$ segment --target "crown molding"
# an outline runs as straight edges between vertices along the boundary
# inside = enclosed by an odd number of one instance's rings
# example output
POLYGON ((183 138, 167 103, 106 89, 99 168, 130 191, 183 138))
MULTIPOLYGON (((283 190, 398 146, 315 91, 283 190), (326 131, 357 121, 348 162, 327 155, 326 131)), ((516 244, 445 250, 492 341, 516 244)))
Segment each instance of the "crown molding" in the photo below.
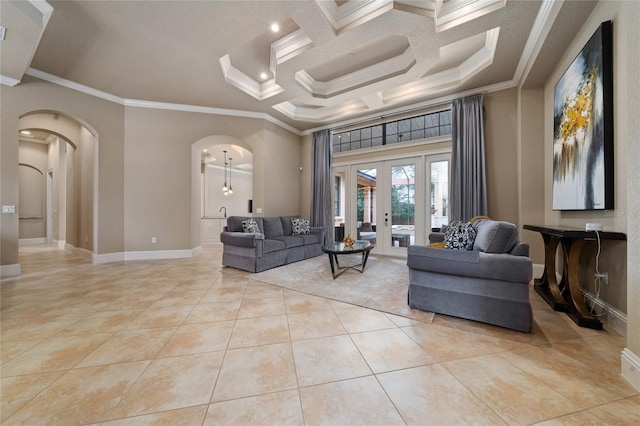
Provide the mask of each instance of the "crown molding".
POLYGON ((130 99, 121 98, 99 90, 58 77, 54 75, 31 68, 27 72, 28 75, 58 85, 115 103, 125 106, 191 112, 196 112, 205 114, 222 115, 250 118, 262 119, 276 125, 301 137, 301 131, 268 114, 248 111, 199 106, 130 99))
MULTIPOLYGON (((339 103, 335 102, 331 103, 326 100, 323 104, 317 97, 312 101, 303 100, 304 106, 299 106, 290 101, 285 101, 272 107, 293 119, 317 122, 338 119, 348 114, 378 110, 395 105, 419 100, 447 89, 455 88, 493 63, 493 59, 496 51, 500 28, 496 27, 485 32, 485 44, 459 65, 396 87, 372 93, 365 94, 358 98, 339 103)), ((297 81, 303 85, 313 84, 307 80, 297 81)), ((324 87, 317 85, 315 89, 319 90, 324 87)), ((333 81, 340 81, 339 77, 333 81)))
POLYGON ((271 44, 270 55, 270 69, 275 73, 277 69, 277 65, 281 64, 301 54, 310 49, 314 46, 311 39, 301 28, 280 39, 275 41, 271 44))
POLYGON ((226 82, 248 94, 256 99, 261 101, 268 98, 283 92, 283 88, 275 83, 275 77, 264 82, 260 83, 255 80, 237 68, 232 65, 229 54, 227 54, 219 59, 219 62, 226 82))
POLYGON ((452 102, 453 100, 481 93, 483 94, 505 90, 513 88, 517 85, 514 80, 510 80, 499 83, 444 96, 413 104, 408 107, 400 107, 366 115, 351 119, 333 123, 306 130, 301 132, 302 137, 312 134, 317 131, 352 126, 362 122, 362 127, 366 126, 366 122, 405 113, 411 111, 426 110, 430 108, 435 108, 452 102))
POLYGON ((443 0, 435 0, 435 10, 434 19, 436 32, 440 32, 454 27, 473 20, 502 8, 506 6, 506 0, 486 0, 482 1, 474 0, 449 0, 446 2, 443 0))
POLYGON ((268 114, 264 113, 211 107, 207 107, 182 104, 167 103, 141 100, 125 99, 124 106, 143 108, 168 110, 186 112, 191 112, 215 115, 222 115, 246 118, 262 119, 285 129, 301 137, 301 131, 268 114))
POLYGON ((407 73, 416 63, 415 55, 409 47, 401 54, 385 60, 363 69, 349 73, 325 82, 316 80, 310 76, 306 70, 301 70, 295 73, 295 80, 314 97, 325 98, 330 98, 382 80, 386 80, 395 76, 407 73))
POLYGON ((314 0, 325 18, 332 27, 336 35, 367 22, 393 9, 394 5, 394 0, 372 0, 348 1, 339 6, 334 1, 318 0, 314 0))
POLYGON ((520 86, 526 79, 528 74, 533 66, 538 55, 563 5, 564 0, 542 0, 542 4, 536 17, 535 21, 524 48, 513 78, 520 86))
POLYGON ((20 80, 15 79, 7 76, 1 75, 0 76, 0 84, 12 87, 16 86, 19 82, 20 84, 20 80))
POLYGON ((29 68, 26 73, 26 74, 49 82, 58 85, 65 87, 99 98, 122 105, 124 105, 124 98, 119 97, 72 81, 62 78, 56 76, 33 68, 29 68))

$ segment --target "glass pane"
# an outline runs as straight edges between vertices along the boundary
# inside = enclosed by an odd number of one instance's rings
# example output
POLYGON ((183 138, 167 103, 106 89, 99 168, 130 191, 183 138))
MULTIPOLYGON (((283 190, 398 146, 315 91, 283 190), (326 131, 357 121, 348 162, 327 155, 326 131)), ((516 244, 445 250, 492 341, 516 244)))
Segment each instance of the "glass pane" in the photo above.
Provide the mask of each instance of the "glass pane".
POLYGON ((377 203, 377 169, 359 169, 357 172, 357 192, 356 217, 357 223, 351 229, 357 229, 357 235, 354 237, 358 240, 368 240, 375 244, 376 240, 376 223, 375 223, 377 203))
POLYGON ((449 161, 440 161, 438 162, 432 162, 430 171, 431 175, 431 223, 432 229, 438 229, 442 226, 448 224, 448 197, 449 161))
POLYGON ((414 164, 406 164, 408 165, 395 166, 391 168, 391 174, 392 178, 391 187, 391 214, 392 236, 391 244, 395 247, 407 247, 415 241, 415 174, 416 168, 414 164))

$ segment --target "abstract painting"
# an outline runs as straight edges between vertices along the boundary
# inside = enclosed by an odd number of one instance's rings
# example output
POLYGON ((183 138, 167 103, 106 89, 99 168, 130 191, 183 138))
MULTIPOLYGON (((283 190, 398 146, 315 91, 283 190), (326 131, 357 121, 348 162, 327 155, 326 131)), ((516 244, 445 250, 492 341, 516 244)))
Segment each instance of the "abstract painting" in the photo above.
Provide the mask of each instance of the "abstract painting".
POLYGON ((613 189, 613 97, 612 54, 612 21, 602 23, 556 84, 554 91, 553 180, 553 210, 601 210, 614 208, 613 189))

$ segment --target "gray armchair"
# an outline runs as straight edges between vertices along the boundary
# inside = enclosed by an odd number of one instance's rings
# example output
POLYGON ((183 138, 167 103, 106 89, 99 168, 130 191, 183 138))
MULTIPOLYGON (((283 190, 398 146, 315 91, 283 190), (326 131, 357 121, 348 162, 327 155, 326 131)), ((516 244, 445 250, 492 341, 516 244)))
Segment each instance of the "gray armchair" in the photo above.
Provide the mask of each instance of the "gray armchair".
POLYGON ((532 331, 533 323, 532 309, 529 300, 529 283, 532 278, 532 262, 528 256, 529 248, 528 244, 518 241, 517 227, 512 223, 487 220, 481 220, 473 223, 477 233, 472 250, 457 250, 419 246, 409 246, 408 251, 409 282, 408 301, 409 307, 483 322, 526 332, 532 331))

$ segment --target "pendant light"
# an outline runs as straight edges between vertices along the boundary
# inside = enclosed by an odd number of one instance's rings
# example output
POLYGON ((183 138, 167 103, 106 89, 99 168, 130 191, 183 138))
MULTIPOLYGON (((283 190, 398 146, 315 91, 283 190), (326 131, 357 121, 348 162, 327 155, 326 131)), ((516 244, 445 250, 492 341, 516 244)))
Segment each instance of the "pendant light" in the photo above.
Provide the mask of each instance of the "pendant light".
POLYGON ((233 190, 231 184, 231 163, 232 159, 230 156, 229 161, 229 183, 228 192, 229 194, 233 194, 233 190))
POLYGON ((224 156, 224 183, 222 189, 226 196, 228 190, 226 178, 227 174, 227 164, 226 155, 227 151, 225 150, 223 150, 224 156))

